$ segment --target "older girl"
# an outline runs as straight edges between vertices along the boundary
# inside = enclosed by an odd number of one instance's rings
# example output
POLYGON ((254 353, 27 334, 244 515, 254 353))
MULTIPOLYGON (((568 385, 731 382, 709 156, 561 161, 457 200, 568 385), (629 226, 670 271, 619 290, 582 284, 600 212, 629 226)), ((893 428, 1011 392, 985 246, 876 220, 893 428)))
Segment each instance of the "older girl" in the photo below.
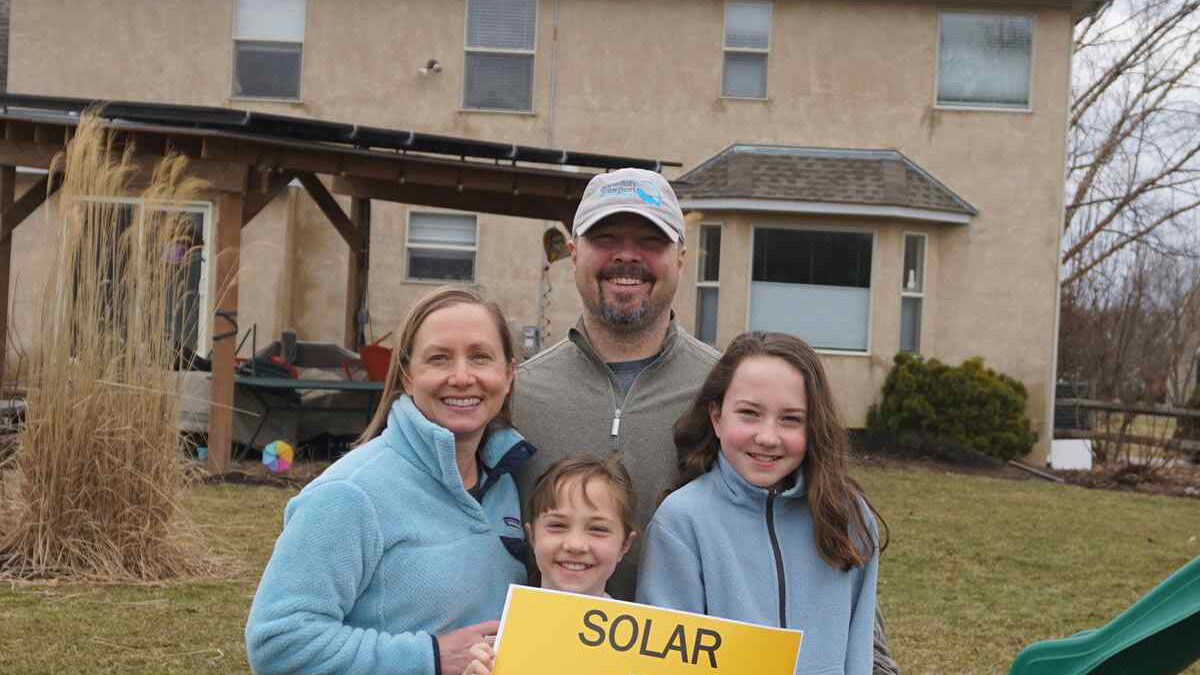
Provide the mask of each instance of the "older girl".
POLYGON ((846 470, 847 435, 839 420, 824 370, 816 353, 803 341, 782 333, 750 332, 736 338, 708 376, 694 404, 674 428, 683 485, 664 500, 646 530, 637 594, 639 602, 761 624, 804 630, 805 637, 796 672, 865 675, 872 671, 873 622, 879 546, 874 510, 846 470))
POLYGON ((370 439, 337 461, 286 506, 283 530, 261 580, 246 627, 247 654, 255 673, 386 673, 408 675, 458 675, 470 662, 469 648, 495 631, 508 584, 525 582, 520 506, 510 471, 533 451, 510 426, 509 408, 514 374, 514 348, 501 310, 470 290, 447 288, 435 291, 415 305, 401 330, 379 409, 361 440, 370 439))

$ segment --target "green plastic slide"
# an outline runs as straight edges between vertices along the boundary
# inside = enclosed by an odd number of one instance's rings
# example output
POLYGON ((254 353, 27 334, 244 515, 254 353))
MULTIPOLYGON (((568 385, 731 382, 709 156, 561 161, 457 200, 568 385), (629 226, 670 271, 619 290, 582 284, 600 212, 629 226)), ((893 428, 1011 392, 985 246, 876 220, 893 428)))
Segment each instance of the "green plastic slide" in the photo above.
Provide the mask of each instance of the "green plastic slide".
POLYGON ((1066 638, 1035 643, 1022 650, 1013 663, 1009 675, 1174 675, 1200 659, 1200 557, 1196 557, 1102 628, 1088 631, 1066 638))

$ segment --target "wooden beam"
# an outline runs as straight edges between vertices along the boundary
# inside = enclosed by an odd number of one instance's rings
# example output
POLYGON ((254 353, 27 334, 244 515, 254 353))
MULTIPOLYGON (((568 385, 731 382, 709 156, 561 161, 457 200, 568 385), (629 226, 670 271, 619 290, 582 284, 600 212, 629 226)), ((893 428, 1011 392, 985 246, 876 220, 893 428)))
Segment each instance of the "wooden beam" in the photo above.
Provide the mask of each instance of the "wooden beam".
POLYGON ((359 236, 359 244, 357 248, 351 247, 348 257, 348 273, 345 321, 344 344, 347 349, 355 350, 363 344, 363 333, 359 319, 359 313, 362 309, 364 296, 367 290, 368 279, 371 218, 370 199, 354 198, 351 207, 351 219, 359 236))
MULTIPOLYGON (((247 188, 249 171, 246 165, 235 162, 194 159, 189 159, 188 165, 190 174, 206 181, 212 190, 224 192, 244 192, 247 188)), ((62 145, 21 141, 0 141, 0 165, 24 166, 47 169, 55 156, 64 150, 62 145)), ((157 155, 147 155, 134 157, 138 175, 148 181, 154 169, 164 157, 157 155)))
MULTIPOLYGON (((9 220, 5 218, 0 223, 0 383, 4 378, 7 358, 7 338, 12 241, 8 224, 9 220)), ((0 166, 0 212, 7 212, 12 206, 15 200, 16 167, 12 166, 0 166)))
POLYGON ((294 172, 287 171, 280 173, 272 172, 268 178, 260 184, 260 189, 248 191, 244 197, 242 226, 248 225, 253 218, 285 189, 295 176, 294 172))
POLYGON ((238 303, 238 275, 244 198, 240 193, 223 193, 218 200, 218 214, 216 238, 216 295, 215 310, 212 314, 212 374, 208 440, 209 447, 208 468, 214 475, 223 475, 228 469, 231 455, 233 422, 235 351, 238 335, 237 317, 238 303))
POLYGON ((334 192, 349 196, 504 215, 571 222, 579 201, 578 195, 572 198, 565 196, 558 197, 492 192, 464 188, 461 192, 454 187, 402 184, 392 181, 383 181, 351 177, 335 177, 333 184, 334 192))
POLYGON ((1074 407, 1084 409, 1162 416, 1182 418, 1200 418, 1200 410, 1184 408, 1176 408, 1140 403, 1126 403, 1085 399, 1055 399, 1055 407, 1074 407))
POLYGON ((317 205, 346 242, 352 251, 358 250, 360 246, 358 232, 350 219, 324 185, 313 173, 301 172, 297 176, 317 205))
POLYGON ((1089 430, 1055 429, 1054 434, 1055 439, 1078 439, 1095 440, 1153 447, 1162 447, 1173 451, 1200 452, 1200 441, 1185 439, 1172 438, 1167 435, 1157 436, 1150 435, 1124 434, 1117 432, 1106 432, 1089 430))
POLYGON ((23 193, 21 197, 14 202, 0 214, 1 225, 0 230, 0 243, 8 241, 15 229, 22 223, 53 194, 61 187, 62 181, 61 174, 56 173, 52 180, 49 174, 43 176, 23 193))

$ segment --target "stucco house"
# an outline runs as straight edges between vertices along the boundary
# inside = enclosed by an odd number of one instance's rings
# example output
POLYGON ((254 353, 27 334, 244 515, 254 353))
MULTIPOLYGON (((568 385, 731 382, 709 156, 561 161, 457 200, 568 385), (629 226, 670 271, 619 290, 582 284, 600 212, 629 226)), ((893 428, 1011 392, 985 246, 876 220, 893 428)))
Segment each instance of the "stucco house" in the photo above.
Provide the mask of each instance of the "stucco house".
MULTIPOLYGON (((688 266, 674 306, 681 324, 719 347, 748 327, 795 331, 821 349, 851 427, 862 425, 897 350, 912 350, 954 362, 975 355, 1025 383, 1040 439, 1034 459, 1044 458, 1051 433, 1066 132, 1073 26, 1097 5, 1096 0, 854 0, 649 0, 645 2, 526 0, 10 0, 9 92, 223 107, 534 146, 674 160, 683 166, 664 169, 691 212, 688 266)), ((372 203, 367 338, 395 328, 414 299, 446 280, 473 284, 503 304, 515 329, 546 342, 561 339, 580 311, 568 263, 555 263, 543 274, 542 234, 560 222, 444 210, 384 201, 372 203)), ((302 186, 292 186, 259 211, 242 233, 240 322, 267 338, 289 328, 308 340, 343 340, 349 250, 302 186)), ((33 254, 13 259, 13 329, 30 343, 42 269, 33 254)), ((14 234, 15 249, 37 251, 47 234, 26 226, 14 234)), ((192 204, 201 231, 216 217, 211 204, 192 204)))

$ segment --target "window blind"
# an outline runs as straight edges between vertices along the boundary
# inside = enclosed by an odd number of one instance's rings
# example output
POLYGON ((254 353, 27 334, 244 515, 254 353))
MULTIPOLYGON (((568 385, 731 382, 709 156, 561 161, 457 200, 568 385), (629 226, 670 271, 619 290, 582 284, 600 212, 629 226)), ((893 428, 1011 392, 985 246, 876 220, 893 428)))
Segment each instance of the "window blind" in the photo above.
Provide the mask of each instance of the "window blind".
POLYGON ((730 2, 726 5, 725 20, 725 47, 730 48, 765 49, 769 48, 771 9, 771 3, 753 2, 730 2))
POLYGON ((473 215, 430 213, 411 213, 409 221, 408 242, 412 244, 425 245, 476 246, 476 220, 473 215))
POLYGON ((241 40, 262 40, 303 42, 305 30, 305 12, 306 0, 238 0, 235 15, 235 38, 241 40))
POLYGON ((523 55, 468 52, 466 58, 464 105, 468 108, 493 109, 526 111, 532 108, 533 55, 523 55))
POLYGON ((746 98, 766 98, 766 64, 767 58, 765 54, 733 52, 726 52, 722 81, 722 95, 727 97, 746 98))
POLYGON ((467 48, 481 48, 527 50, 535 50, 536 0, 470 0, 468 8, 467 35, 467 48))
POLYGON ((778 331, 793 334, 803 339, 815 348, 867 351, 870 304, 870 289, 767 282, 756 281, 751 283, 750 329, 778 331))
POLYGON ((1028 107, 1029 99, 1032 41, 1032 19, 1028 17, 972 13, 946 13, 941 14, 938 81, 938 103, 949 105, 972 105, 1010 107, 1028 107))

